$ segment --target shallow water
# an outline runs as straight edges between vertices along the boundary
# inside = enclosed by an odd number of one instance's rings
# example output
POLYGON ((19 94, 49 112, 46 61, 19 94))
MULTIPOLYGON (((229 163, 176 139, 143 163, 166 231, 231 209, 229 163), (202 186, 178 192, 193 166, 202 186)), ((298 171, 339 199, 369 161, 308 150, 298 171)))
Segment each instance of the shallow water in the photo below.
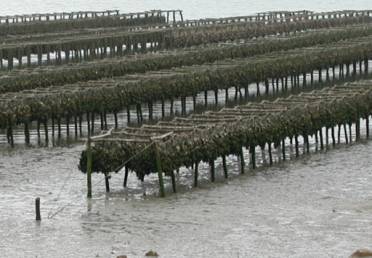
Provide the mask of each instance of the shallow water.
POLYGON ((93 201, 87 201, 85 197, 85 176, 77 171, 76 165, 82 147, 18 150, 14 153, 5 153, 1 156, 0 181, 1 206, 0 249, 3 257, 101 257, 115 257, 121 253, 133 257, 143 257, 146 251, 154 249, 163 257, 347 257, 354 249, 370 245, 372 237, 372 224, 370 218, 372 210, 372 176, 370 172, 372 144, 370 142, 351 146, 343 146, 326 153, 318 153, 295 160, 278 164, 270 168, 262 167, 256 171, 240 176, 236 159, 230 158, 228 164, 231 178, 227 182, 223 179, 221 166, 217 161, 217 184, 208 183, 207 165, 201 169, 201 188, 191 188, 192 175, 183 169, 177 177, 179 194, 170 194, 170 182, 167 178, 167 199, 156 198, 157 182, 155 177, 147 178, 142 186, 132 174, 129 179, 129 190, 123 190, 122 185, 123 174, 114 175, 111 181, 112 193, 106 195, 101 175, 94 175, 93 201), (42 201, 42 220, 40 224, 34 221, 34 199, 38 195, 42 201))
MULTIPOLYGON (((170 194, 170 180, 166 179, 168 196, 164 199, 157 198, 157 177, 148 177, 142 185, 134 176, 130 176, 128 189, 122 189, 123 174, 114 175, 111 181, 112 193, 106 195, 101 175, 93 175, 93 200, 86 201, 85 176, 76 169, 83 146, 78 144, 69 147, 0 149, 0 257, 115 257, 124 253, 130 257, 143 257, 148 250, 153 249, 163 257, 335 257, 348 257, 356 248, 371 247, 372 233, 372 223, 370 219, 372 211, 372 183, 371 162, 372 142, 349 146, 343 146, 326 153, 318 153, 276 165, 270 168, 264 167, 241 176, 235 158, 228 159, 229 170, 231 177, 227 182, 223 179, 221 165, 217 162, 217 183, 210 184, 207 165, 201 168, 201 187, 192 188, 192 174, 183 168, 177 178, 179 194, 170 194), (42 223, 34 222, 34 200, 37 196, 41 198, 42 212, 42 223)), ((259 11, 288 9, 292 10, 303 9, 320 10, 343 9, 372 9, 372 2, 360 0, 350 1, 241 1, 149 1, 98 1, 68 0, 64 1, 36 0, 1 0, 0 14, 4 14, 91 9, 118 9, 125 12, 164 8, 179 8, 184 10, 186 18, 212 17, 250 14, 259 11)))

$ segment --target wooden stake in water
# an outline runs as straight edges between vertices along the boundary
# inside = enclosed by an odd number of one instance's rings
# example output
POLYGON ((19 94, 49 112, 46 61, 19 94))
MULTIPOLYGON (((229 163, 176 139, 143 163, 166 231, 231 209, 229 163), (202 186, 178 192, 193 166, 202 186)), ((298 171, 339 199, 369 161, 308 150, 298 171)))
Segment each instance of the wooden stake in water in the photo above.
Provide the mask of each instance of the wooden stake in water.
POLYGON ((40 199, 39 197, 35 199, 35 207, 36 217, 36 221, 41 221, 40 205, 40 199))
POLYGON ((223 170, 224 172, 224 176, 227 180, 228 176, 228 173, 226 161, 226 157, 224 154, 222 157, 223 170))
POLYGON ((174 171, 171 171, 171 175, 172 187, 174 193, 178 192, 176 190, 176 181, 174 171))
POLYGON ((87 196, 88 198, 92 198, 92 183, 91 179, 92 167, 92 159, 91 144, 91 140, 90 136, 88 136, 87 147, 87 183, 87 196))
POLYGON ((157 144, 154 141, 154 145, 156 160, 156 165, 158 172, 159 183, 159 187, 160 197, 165 197, 164 184, 162 170, 162 168, 160 156, 157 144))
POLYGON ((197 187, 198 185, 198 172, 199 162, 196 162, 194 166, 194 187, 197 187))
POLYGON ((125 167, 125 173, 124 180, 123 184, 124 188, 127 187, 127 183, 129 171, 128 167, 125 167))
POLYGON ((211 182, 215 182, 215 164, 214 160, 210 160, 209 163, 210 168, 211 182))

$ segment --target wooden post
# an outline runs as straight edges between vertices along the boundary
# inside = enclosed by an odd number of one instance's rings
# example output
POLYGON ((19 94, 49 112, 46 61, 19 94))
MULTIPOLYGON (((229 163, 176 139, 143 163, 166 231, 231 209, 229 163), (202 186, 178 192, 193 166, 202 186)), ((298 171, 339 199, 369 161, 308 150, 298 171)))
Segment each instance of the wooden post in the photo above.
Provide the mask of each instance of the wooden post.
POLYGON ((161 100, 161 104, 162 118, 166 117, 165 116, 165 103, 164 99, 161 100))
POLYGON ((211 178, 211 182, 215 182, 215 164, 214 160, 210 160, 212 161, 209 161, 210 169, 211 178))
POLYGON ((92 183, 91 179, 92 169, 92 160, 91 143, 91 139, 89 134, 87 144, 87 149, 86 153, 87 157, 87 196, 88 198, 92 198, 92 183))
POLYGON ((295 147, 296 157, 299 157, 299 148, 298 135, 295 135, 295 147))
POLYGON ((70 117, 71 116, 67 115, 66 120, 66 126, 67 138, 69 138, 70 134, 70 117))
POLYGON ((319 132, 319 136, 321 148, 322 151, 324 148, 323 135, 322 128, 320 128, 319 132))
POLYGON ((349 142, 352 143, 352 123, 350 123, 352 122, 348 123, 349 129, 349 142))
POLYGON ((57 124, 58 130, 58 139, 62 138, 61 137, 61 119, 59 116, 57 119, 58 126, 57 124))
POLYGON ((110 189, 109 182, 110 177, 108 173, 104 173, 105 179, 105 186, 107 194, 109 191, 110 193, 110 189))
POLYGON ((225 179, 229 178, 228 177, 228 173, 226 161, 226 157, 224 154, 222 157, 222 162, 224 174, 225 179))
POLYGON ((183 22, 184 21, 183 16, 183 15, 182 11, 179 11, 181 22, 183 22))
POLYGON ((79 133, 81 137, 82 133, 82 123, 83 117, 82 119, 82 114, 79 114, 79 133))
MULTIPOLYGON (((101 130, 104 130, 104 121, 103 114, 104 113, 100 112, 100 118, 101 130)), ((93 117, 92 120, 93 121, 94 121, 93 117)), ((93 129, 93 126, 92 127, 93 129)))
POLYGON ((266 78, 265 80, 265 94, 268 95, 269 95, 269 82, 266 78))
POLYGON ((74 125, 75 139, 79 138, 78 137, 78 125, 77 116, 75 113, 74 118, 74 125))
POLYGON ((49 140, 48 129, 48 122, 47 118, 45 119, 43 125, 44 123, 44 128, 45 140, 47 144, 49 140))
POLYGON ((282 156, 284 162, 286 159, 285 144, 285 139, 283 139, 282 142, 282 156))
POLYGON ((13 56, 10 56, 8 59, 8 68, 9 70, 13 69, 13 56))
POLYGON ((24 131, 25 137, 25 141, 27 145, 30 144, 30 136, 29 127, 29 123, 27 120, 24 124, 24 131))
POLYGON ((309 137, 307 134, 306 134, 305 133, 304 138, 306 145, 306 152, 309 153, 310 153, 309 137))
POLYGON ((137 104, 136 107, 137 119, 137 123, 140 124, 141 124, 140 113, 140 104, 137 104))
POLYGON ((272 150, 271 144, 269 141, 268 146, 269 160, 269 164, 272 165, 273 165, 272 150))
POLYGON ((344 127, 345 141, 347 145, 349 141, 348 142, 348 137, 346 124, 345 122, 343 126, 344 127))
POLYGON ((153 119, 153 104, 150 100, 150 102, 148 102, 148 117, 151 122, 153 119))
POLYGON ((315 135, 316 150, 317 151, 318 150, 319 140, 318 135, 318 131, 316 130, 314 135, 315 135))
POLYGON ((127 124, 130 124, 131 117, 130 116, 130 106, 127 106, 126 110, 127 112, 127 124))
POLYGON ((36 221, 41 221, 41 217, 40 206, 40 199, 39 197, 35 199, 35 207, 36 217, 36 221))
POLYGON ((186 116, 186 97, 181 97, 181 114, 182 116, 186 116))
POLYGON ((249 98, 249 86, 247 83, 244 88, 244 96, 246 100, 249 98))
POLYGON ((129 171, 128 167, 125 167, 125 172, 123 186, 125 189, 127 187, 127 183, 129 171))
POLYGON ((276 78, 276 92, 279 93, 279 78, 276 78))
MULTIPOLYGON (((174 101, 172 98, 170 101, 170 115, 173 116, 174 114, 174 101)), ((193 96, 194 104, 194 109, 195 111, 196 101, 196 96, 193 96)))
POLYGON ((208 104, 208 91, 204 91, 205 106, 206 108, 208 104))
MULTIPOLYGON (((105 109, 103 114, 104 120, 104 129, 107 130, 108 130, 107 115, 107 113, 105 109)), ((142 110, 141 112, 141 121, 142 119, 142 110)))
POLYGON ((172 169, 171 174, 172 188, 174 193, 178 192, 176 190, 176 183, 174 171, 172 169))
MULTIPOLYGON (((256 169, 256 158, 255 147, 254 145, 250 145, 250 147, 249 151, 251 155, 251 160, 252 168, 255 169, 256 169)), ((243 150, 242 153, 243 155, 243 150)))
POLYGON ((367 57, 364 61, 364 69, 366 74, 368 74, 368 68, 369 62, 368 64, 368 59, 367 57))
POLYGON ((156 165, 158 172, 159 185, 159 189, 160 197, 165 197, 164 184, 163 178, 161 160, 157 144, 155 143, 157 142, 152 142, 154 143, 155 155, 156 161, 156 165))
POLYGON ((195 163, 194 174, 194 187, 197 187, 198 185, 198 172, 199 162, 197 162, 195 163))
POLYGON ((369 117, 367 114, 366 119, 366 138, 369 139, 369 117))
POLYGON ((358 115, 356 122, 355 129, 356 127, 356 141, 359 141, 360 139, 360 118, 358 115))
POLYGON ((52 120, 51 123, 52 137, 54 140, 55 132, 55 117, 53 114, 51 120, 52 120))
POLYGON ((37 133, 38 139, 40 142, 40 121, 38 118, 37 123, 37 133))
POLYGON ((14 139, 13 132, 12 123, 10 119, 8 121, 8 126, 7 133, 8 143, 10 143, 11 147, 14 147, 14 139))

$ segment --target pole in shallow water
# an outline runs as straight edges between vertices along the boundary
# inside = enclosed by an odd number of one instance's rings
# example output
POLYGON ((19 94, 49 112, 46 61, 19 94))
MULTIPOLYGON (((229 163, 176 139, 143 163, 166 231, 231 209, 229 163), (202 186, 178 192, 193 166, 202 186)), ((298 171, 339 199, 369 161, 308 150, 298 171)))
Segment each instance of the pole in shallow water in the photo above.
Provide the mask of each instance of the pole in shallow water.
POLYGON ((36 221, 41 221, 40 205, 40 199, 38 196, 35 200, 35 207, 36 217, 36 221))
POLYGON ((198 172, 199 162, 196 162, 194 166, 194 187, 197 187, 198 185, 198 172))
POLYGON ((210 160, 209 163, 210 168, 211 182, 215 182, 215 164, 214 160, 210 160))
POLYGON ((164 184, 162 170, 161 160, 157 144, 155 143, 157 142, 153 142, 155 151, 156 162, 157 172, 158 170, 159 185, 159 189, 160 197, 165 197, 164 184))
POLYGON ((104 174, 105 178, 105 188, 107 193, 111 192, 110 191, 110 187, 109 183, 110 175, 107 173, 104 174))
POLYGON ((126 165, 125 170, 125 172, 123 186, 125 189, 127 187, 127 183, 129 171, 128 167, 126 165))
POLYGON ((91 179, 92 167, 92 159, 91 144, 91 140, 90 136, 88 136, 87 147, 87 196, 88 198, 92 198, 92 183, 91 179))

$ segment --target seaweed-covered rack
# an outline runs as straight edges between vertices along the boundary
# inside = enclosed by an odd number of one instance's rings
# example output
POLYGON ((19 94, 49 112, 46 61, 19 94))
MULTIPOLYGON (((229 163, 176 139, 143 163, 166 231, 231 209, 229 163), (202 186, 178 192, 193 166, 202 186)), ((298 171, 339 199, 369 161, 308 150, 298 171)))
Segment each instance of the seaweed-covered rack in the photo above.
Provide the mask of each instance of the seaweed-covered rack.
POLYGON ((317 19, 292 19, 280 21, 275 20, 263 21, 228 23, 229 24, 219 23, 194 27, 166 27, 147 29, 131 32, 125 31, 110 31, 98 32, 98 35, 86 34, 78 35, 74 34, 70 35, 65 34, 58 37, 54 34, 44 38, 34 38, 32 37, 28 40, 4 42, 0 47, 0 68, 13 69, 15 59, 19 68, 20 67, 33 64, 32 57, 37 58, 37 65, 56 63, 69 62, 73 60, 83 60, 95 58, 100 58, 103 56, 121 56, 124 54, 144 51, 184 47, 208 43, 247 38, 261 37, 271 35, 286 34, 319 28, 325 28, 371 22, 372 17, 370 17, 368 12, 363 12, 359 15, 351 16, 344 15, 331 18, 317 19), (51 53, 54 57, 54 62, 51 62, 51 53))
POLYGON ((368 120, 372 110, 372 81, 366 80, 300 94, 278 99, 274 101, 263 101, 259 103, 251 103, 233 108, 224 108, 216 112, 209 111, 202 114, 159 122, 155 125, 145 125, 139 128, 130 127, 123 130, 111 131, 107 134, 94 140, 94 145, 82 153, 80 168, 83 172, 103 172, 107 179, 109 172, 118 172, 124 165, 128 171, 134 171, 140 179, 151 173, 159 173, 160 193, 164 196, 163 173, 172 178, 173 190, 175 191, 174 171, 184 166, 194 168, 196 184, 197 180, 198 166, 199 162, 209 162, 211 170, 211 180, 214 181, 214 162, 217 158, 222 157, 226 176, 227 175, 225 158, 229 155, 237 155, 241 163, 241 172, 244 173, 246 157, 244 155, 243 148, 249 149, 251 168, 256 168, 255 154, 257 145, 263 149, 267 146, 270 161, 272 165, 272 145, 276 148, 281 147, 282 159, 286 160, 285 145, 287 137, 295 140, 296 157, 299 155, 298 137, 302 137, 309 153, 309 136, 319 132, 321 148, 325 148, 331 138, 332 144, 336 145, 336 134, 335 129, 338 125, 338 139, 341 132, 341 125, 344 126, 345 137, 348 137, 347 126, 351 127, 355 122, 356 140, 360 140, 360 118, 366 118, 367 138, 369 134, 368 120), (326 140, 322 132, 326 130, 326 140), (89 158, 87 163, 87 152, 89 158))
POLYGON ((126 58, 108 58, 83 62, 68 64, 57 66, 46 66, 24 69, 17 69, 10 71, 4 71, 0 72, 0 93, 21 91, 21 90, 60 85, 82 81, 95 80, 110 77, 122 76, 133 73, 139 73, 189 65, 197 65, 229 58, 240 58, 263 54, 271 52, 318 45, 365 36, 372 35, 372 27, 369 23, 364 25, 358 25, 315 30, 293 35, 278 37, 259 38, 252 40, 247 40, 243 43, 231 42, 233 43, 219 43, 172 50, 165 50, 161 52, 131 55, 126 56, 126 58))
POLYGON ((5 93, 0 95, 0 128, 7 129, 11 140, 12 128, 18 124, 23 124, 25 128, 26 143, 28 140, 28 132, 29 124, 33 121, 44 124, 47 131, 47 121, 52 120, 52 132, 54 132, 54 124, 56 120, 60 128, 61 119, 66 119, 67 125, 73 117, 75 122, 85 114, 89 118, 96 114, 117 113, 121 110, 131 105, 139 106, 143 103, 148 103, 151 110, 152 103, 158 100, 171 100, 175 98, 181 98, 183 104, 188 96, 193 97, 200 92, 212 90, 216 92, 233 87, 247 91, 249 83, 257 83, 257 93, 259 93, 259 84, 263 82, 265 86, 265 94, 269 93, 269 79, 282 82, 282 91, 287 90, 288 78, 297 81, 291 85, 299 86, 299 75, 303 77, 303 88, 314 83, 314 70, 319 74, 318 81, 331 79, 330 70, 334 79, 337 66, 341 76, 354 76, 359 73, 368 71, 368 62, 371 58, 371 37, 369 36, 309 48, 297 49, 248 58, 226 59, 217 63, 188 66, 152 72, 78 83, 5 93))

